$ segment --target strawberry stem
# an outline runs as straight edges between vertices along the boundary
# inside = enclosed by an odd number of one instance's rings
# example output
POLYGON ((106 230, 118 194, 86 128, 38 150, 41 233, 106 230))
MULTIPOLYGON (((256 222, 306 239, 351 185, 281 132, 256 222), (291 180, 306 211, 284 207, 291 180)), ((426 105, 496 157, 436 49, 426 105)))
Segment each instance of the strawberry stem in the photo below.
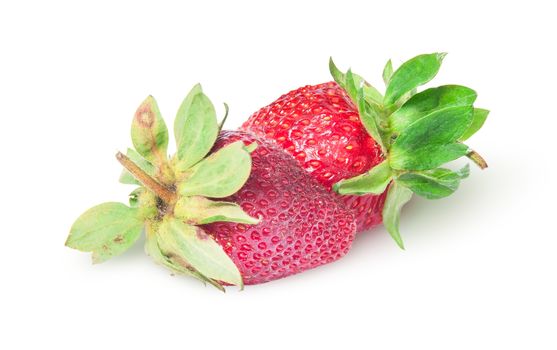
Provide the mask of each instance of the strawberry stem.
POLYGON ((117 160, 121 163, 123 167, 127 170, 140 182, 147 188, 153 192, 167 204, 171 204, 175 202, 176 198, 176 194, 172 191, 162 185, 140 168, 130 159, 127 156, 120 152, 119 151, 116 155, 117 160))
POLYGON ((466 155, 466 156, 482 169, 482 170, 487 168, 488 166, 487 162, 484 159, 480 154, 473 150, 466 155))

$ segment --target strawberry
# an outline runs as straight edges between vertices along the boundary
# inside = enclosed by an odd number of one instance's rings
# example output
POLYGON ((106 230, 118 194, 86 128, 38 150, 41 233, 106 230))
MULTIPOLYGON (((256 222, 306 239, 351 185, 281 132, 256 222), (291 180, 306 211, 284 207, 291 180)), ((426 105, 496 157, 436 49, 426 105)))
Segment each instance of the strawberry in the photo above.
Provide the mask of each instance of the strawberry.
POLYGON ((253 135, 243 132, 224 132, 218 137, 222 124, 218 125, 213 105, 197 84, 183 101, 174 123, 177 151, 172 158, 167 157, 168 131, 154 98, 148 97, 135 112, 131 132, 134 149, 129 149, 126 155, 118 152, 117 159, 125 168, 119 181, 139 186, 130 194, 129 205, 115 202, 104 203, 87 210, 73 224, 66 243, 69 247, 92 253, 93 262, 100 263, 124 252, 137 241, 144 229, 146 234, 145 250, 155 261, 177 274, 189 275, 223 290, 223 285, 239 285, 261 283, 283 277, 336 260, 346 254, 354 238, 356 227, 352 213, 298 165, 294 159, 281 149, 253 135))
MULTIPOLYGON (((242 129, 251 131, 260 136, 273 141, 297 160, 299 164, 329 191, 336 182, 362 174, 383 161, 384 157, 379 146, 367 132, 360 121, 358 111, 344 89, 334 82, 302 87, 285 94, 269 105, 256 112, 242 125, 242 129)), ((381 223, 381 212, 385 198, 385 194, 363 196, 349 195, 341 197, 353 212, 357 223, 358 233, 381 223)))
POLYGON ((241 139, 246 145, 257 141, 258 147, 251 155, 253 163, 252 171, 249 179, 241 189, 227 200, 237 203, 251 216, 260 218, 261 222, 256 225, 247 225, 239 223, 219 222, 208 225, 204 229, 212 235, 239 268, 245 284, 256 284, 283 277, 336 260, 346 254, 350 248, 355 234, 355 224, 351 212, 340 202, 303 170, 298 165, 296 161, 281 149, 266 141, 244 132, 222 132, 216 143, 216 149, 241 139))
POLYGON ((382 72, 387 91, 384 95, 351 70, 343 74, 330 59, 329 67, 335 82, 303 87, 290 92, 255 113, 243 124, 242 128, 272 141, 293 156, 301 166, 326 188, 344 196, 345 204, 352 209, 360 232, 384 221, 387 229, 399 246, 404 247, 398 229, 399 212, 414 193, 432 200, 454 193, 461 179, 468 176, 468 167, 455 172, 439 166, 465 155, 482 168, 488 167, 481 156, 462 143, 482 126, 489 111, 472 107, 477 95, 472 89, 456 85, 446 85, 417 92, 417 88, 431 80, 437 74, 445 54, 433 53, 418 56, 404 63, 394 72, 390 59, 382 72))

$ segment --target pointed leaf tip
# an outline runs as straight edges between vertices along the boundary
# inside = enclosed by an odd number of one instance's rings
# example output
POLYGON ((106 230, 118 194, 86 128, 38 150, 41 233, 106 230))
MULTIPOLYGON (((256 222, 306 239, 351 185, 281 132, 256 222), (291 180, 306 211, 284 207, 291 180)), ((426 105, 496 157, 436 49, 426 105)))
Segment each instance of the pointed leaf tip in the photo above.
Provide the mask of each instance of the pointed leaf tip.
POLYGON ((485 109, 479 108, 474 108, 473 114, 472 121, 470 125, 460 138, 459 141, 464 141, 468 139, 481 129, 485 122, 488 116, 490 111, 485 109))
POLYGON ((389 59, 386 64, 383 71, 382 76, 385 85, 388 85, 393 73, 393 70, 392 61, 389 59))
POLYGON ((135 148, 140 155, 151 162, 160 163, 164 161, 166 157, 168 142, 168 129, 162 117, 156 101, 150 94, 141 104, 137 109, 134 115, 131 130, 131 134, 132 142, 135 148))
POLYGON ((399 230, 399 221, 402 207, 412 198, 412 191, 406 187, 402 186, 395 181, 390 187, 388 191, 384 207, 382 212, 384 225, 391 236, 400 248, 404 250, 404 245, 399 230))
POLYGON ((181 171, 185 171, 205 157, 209 152, 214 144, 218 135, 219 127, 217 120, 215 108, 209 98, 202 92, 200 84, 196 84, 191 90, 183 101, 177 113, 174 123, 174 130, 177 147, 177 168, 181 171))
POLYGON ((343 86, 345 81, 345 74, 340 71, 334 62, 332 57, 330 57, 329 62, 329 70, 331 75, 335 81, 338 85, 343 86))

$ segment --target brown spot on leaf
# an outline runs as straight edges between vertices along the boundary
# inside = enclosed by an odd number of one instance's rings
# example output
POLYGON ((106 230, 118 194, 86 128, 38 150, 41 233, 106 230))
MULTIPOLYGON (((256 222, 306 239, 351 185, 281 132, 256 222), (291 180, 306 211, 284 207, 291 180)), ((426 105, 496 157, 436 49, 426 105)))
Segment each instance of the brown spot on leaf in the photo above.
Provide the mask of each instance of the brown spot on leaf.
POLYGON ((196 228, 196 237, 201 240, 205 240, 209 239, 209 237, 207 233, 203 230, 197 227, 196 228))
POLYGON ((117 235, 113 240, 114 243, 122 243, 124 239, 122 235, 117 235))
POLYGON ((155 121, 155 116, 149 105, 145 104, 145 105, 140 106, 136 112, 135 117, 136 120, 140 127, 147 128, 151 128, 155 121))

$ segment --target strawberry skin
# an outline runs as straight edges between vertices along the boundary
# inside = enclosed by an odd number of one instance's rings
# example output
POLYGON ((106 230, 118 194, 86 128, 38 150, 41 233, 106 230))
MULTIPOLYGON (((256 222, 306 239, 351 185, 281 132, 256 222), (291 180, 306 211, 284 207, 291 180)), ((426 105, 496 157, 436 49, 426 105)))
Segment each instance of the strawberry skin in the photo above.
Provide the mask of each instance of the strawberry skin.
MULTIPOLYGON (((344 90, 335 81, 312 86, 306 86, 290 92, 255 113, 243 124, 242 129, 252 132, 266 139, 271 140, 295 158, 301 167, 329 191, 336 182, 362 174, 378 164, 384 159, 379 146, 369 135, 360 121, 358 110, 344 90)), ((353 213, 357 224, 357 232, 361 232, 381 223, 381 214, 385 199, 385 193, 381 195, 349 196, 340 196, 353 213)))
POLYGON ((346 254, 350 248, 356 232, 356 226, 352 212, 335 196, 331 196, 329 192, 311 176, 301 168, 296 160, 272 143, 248 133, 240 131, 228 132, 221 133, 215 145, 215 150, 237 140, 242 140, 247 144, 257 141, 258 147, 252 154, 252 172, 247 182, 241 190, 226 200, 238 203, 250 216, 259 217, 263 220, 256 225, 221 222, 205 225, 206 231, 213 236, 240 270, 245 284, 257 284, 284 277, 337 260, 346 254))

